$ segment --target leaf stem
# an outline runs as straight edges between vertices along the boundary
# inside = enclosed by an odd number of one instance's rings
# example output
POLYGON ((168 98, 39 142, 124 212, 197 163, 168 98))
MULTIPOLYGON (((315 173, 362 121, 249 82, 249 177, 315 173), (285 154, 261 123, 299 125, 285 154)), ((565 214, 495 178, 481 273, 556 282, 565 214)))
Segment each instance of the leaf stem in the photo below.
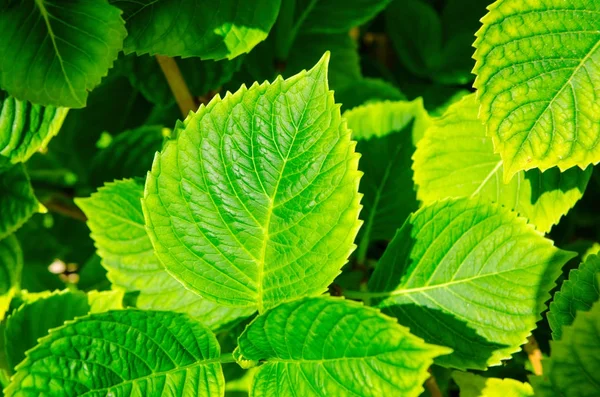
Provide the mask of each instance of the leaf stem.
POLYGON ((429 393, 431 397, 441 397, 443 396, 441 391, 434 376, 431 371, 431 369, 429 369, 430 377, 426 380, 424 384, 425 388, 429 393))
POLYGON ((221 364, 230 363, 235 363, 236 361, 232 353, 226 353, 221 355, 219 361, 221 364))
POLYGON ((196 111, 198 107, 187 85, 175 60, 170 57, 159 55, 155 55, 156 59, 160 66, 184 118, 191 112, 196 111))
POLYGON ((542 359, 542 353, 536 340, 532 334, 528 339, 528 342, 524 345, 523 349, 527 354, 530 362, 533 368, 534 375, 540 376, 543 374, 542 359))

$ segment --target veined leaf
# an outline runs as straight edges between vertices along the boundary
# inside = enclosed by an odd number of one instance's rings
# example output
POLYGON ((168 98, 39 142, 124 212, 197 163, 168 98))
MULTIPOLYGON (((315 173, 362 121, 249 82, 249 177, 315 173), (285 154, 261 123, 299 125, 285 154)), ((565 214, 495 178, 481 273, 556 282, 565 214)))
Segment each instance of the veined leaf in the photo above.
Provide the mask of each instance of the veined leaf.
POLYGON ((466 372, 460 372, 454 371, 452 377, 460 388, 460 397, 525 397, 534 395, 531 385, 527 383, 523 383, 513 379, 508 379, 488 378, 470 373, 466 372))
POLYGON ((79 292, 64 291, 51 294, 21 305, 17 310, 13 311, 6 321, 5 338, 11 342, 5 347, 8 365, 12 369, 25 358, 25 352, 37 345, 38 339, 48 334, 48 330, 61 326, 68 320, 72 320, 77 317, 86 315, 90 309, 88 298, 85 293, 79 292))
POLYGON ((530 220, 540 231, 547 232, 568 212, 583 195, 592 172, 592 166, 584 171, 572 169, 562 173, 556 168, 542 172, 537 169, 525 172, 521 171, 509 183, 504 183, 501 175, 505 164, 500 156, 494 153, 492 139, 486 136, 485 128, 478 119, 478 105, 474 93, 464 98, 459 102, 449 107, 443 117, 436 119, 427 131, 423 140, 419 142, 413 159, 414 179, 418 186, 417 198, 425 204, 452 197, 470 197, 479 196, 504 205, 530 220))
POLYGON ((600 258, 595 255, 590 255, 578 268, 570 271, 568 280, 563 283, 560 290, 556 293, 550 306, 550 310, 547 316, 549 324, 553 332, 552 336, 555 341, 561 339, 563 327, 572 324, 576 317, 576 312, 588 311, 592 306, 600 298, 600 287, 598 284, 598 276, 600 273, 600 258))
POLYGON ((63 108, 56 108, 52 106, 45 107, 24 101, 19 101, 0 90, 0 155, 5 156, 13 163, 26 161, 36 151, 46 146, 52 137, 57 134, 69 109, 63 108))
POLYGON ((85 106, 89 91, 99 84, 102 77, 106 75, 123 46, 123 40, 127 34, 118 9, 109 5, 106 0, 100 0, 92 2, 81 0, 58 1, 54 0, 28 0, 15 2, 2 2, 0 9, 0 35, 3 39, 0 49, 0 87, 19 100, 25 100, 44 105, 80 108, 85 106))
POLYGON ((358 158, 348 130, 327 84, 327 53, 314 68, 286 80, 279 78, 272 83, 257 84, 221 98, 217 97, 187 120, 185 129, 156 158, 147 180, 143 206, 148 231, 158 257, 168 270, 188 288, 211 300, 222 304, 256 308, 261 312, 284 301, 322 293, 340 271, 354 247, 352 243, 359 228, 358 158))
POLYGON ((215 328, 242 317, 251 315, 254 310, 246 308, 225 307, 207 300, 188 290, 166 271, 154 254, 151 242, 145 230, 141 204, 143 193, 143 186, 134 180, 125 180, 107 184, 89 198, 76 200, 77 204, 88 217, 88 223, 104 267, 108 270, 107 276, 114 285, 130 292, 139 292, 136 301, 136 306, 142 309, 165 310, 186 313, 210 327, 215 328))
POLYGON ((239 360, 264 361, 253 378, 250 397, 303 396, 408 396, 418 396, 423 389, 421 384, 428 376, 427 369, 432 363, 434 357, 449 353, 450 349, 427 344, 411 334, 394 320, 358 303, 337 298, 307 298, 280 305, 257 317, 245 330, 239 339, 239 347, 234 354, 239 353, 239 360))
POLYGON ((0 239, 2 239, 15 231, 25 223, 39 208, 39 204, 33 192, 31 184, 22 164, 13 165, 6 159, 0 156, 0 239))
POLYGON ((398 88, 383 80, 371 78, 360 78, 336 90, 336 102, 341 103, 343 109, 352 109, 360 105, 367 104, 371 102, 392 101, 397 101, 406 100, 405 96, 398 88))
POLYGON ((481 102, 481 114, 494 141, 495 150, 500 153, 505 164, 504 177, 507 181, 519 171, 537 168, 545 170, 557 165, 562 171, 574 166, 583 168, 600 161, 600 103, 595 99, 600 88, 600 27, 600 2, 593 0, 548 0, 542 1, 500 0, 491 5, 489 13, 482 19, 483 25, 477 34, 475 58, 477 62, 474 71, 477 75, 475 86, 478 90, 481 102))
POLYGON ((535 376, 530 379, 537 396, 543 397, 566 396, 597 396, 600 389, 600 337, 600 303, 595 303, 588 312, 579 312, 572 325, 565 326, 562 330, 562 340, 550 342, 551 350, 550 358, 542 361, 544 372, 543 376, 535 376))
POLYGON ((93 290, 88 293, 88 301, 90 308, 90 313, 100 313, 112 310, 118 310, 123 309, 123 301, 125 293, 124 289, 115 289, 113 290, 103 291, 99 291, 93 290))
POLYGON ((23 255, 18 241, 13 234, 0 240, 0 321, 4 319, 5 314, 8 309, 13 296, 20 288, 21 276, 23 265, 23 255))
POLYGON ((428 342, 450 347, 455 353, 437 358, 436 363, 448 367, 463 369, 485 369, 489 366, 498 364, 519 349, 535 326, 563 265, 576 254, 555 248, 551 240, 546 239, 522 218, 500 205, 472 199, 442 201, 422 208, 410 217, 391 242, 377 266, 369 282, 370 296, 379 301, 375 304, 385 312, 394 316, 413 333, 428 342))
POLYGON ((204 59, 231 59, 248 52, 257 44, 266 38, 277 17, 281 0, 257 0, 249 2, 240 2, 236 0, 181 0, 176 2, 161 0, 145 0, 133 2, 124 0, 110 0, 110 3, 122 9, 127 25, 128 36, 125 40, 124 50, 126 54, 130 53, 188 57, 198 57, 204 59))
POLYGON ((131 396, 135 395, 154 396, 223 396, 224 386, 222 370, 219 361, 220 349, 214 334, 199 323, 190 320, 186 315, 174 313, 132 310, 121 310, 86 316, 51 331, 49 335, 41 339, 39 345, 27 352, 27 357, 18 367, 11 383, 5 391, 6 397, 53 394, 67 397, 71 396, 92 395, 131 396))
POLYGON ((298 0, 296 6, 296 23, 301 31, 305 32, 334 33, 346 32, 353 27, 363 24, 374 17, 389 4, 392 0, 298 0))

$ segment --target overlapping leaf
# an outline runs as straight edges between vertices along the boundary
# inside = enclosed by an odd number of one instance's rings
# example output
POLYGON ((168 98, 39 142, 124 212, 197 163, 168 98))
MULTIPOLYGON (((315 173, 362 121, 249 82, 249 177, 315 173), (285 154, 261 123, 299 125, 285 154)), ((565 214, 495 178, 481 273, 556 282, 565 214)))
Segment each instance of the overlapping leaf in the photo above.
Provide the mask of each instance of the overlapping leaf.
POLYGON ((391 395, 418 396, 422 390, 422 383, 428 376, 427 370, 434 357, 450 353, 449 349, 424 343, 421 339, 411 335, 407 329, 398 325, 396 321, 358 303, 334 298, 308 298, 280 305, 255 319, 239 338, 239 360, 263 361, 254 377, 250 393, 251 397, 302 396, 349 396, 374 397, 391 395))
POLYGON ((299 0, 296 5, 296 24, 300 26, 300 30, 306 32, 334 33, 345 32, 354 27, 362 24, 374 17, 388 5, 391 0, 299 0))
POLYGON ((470 373, 464 372, 453 372, 452 377, 460 388, 460 397, 525 397, 534 395, 531 385, 527 383, 523 383, 513 379, 508 379, 488 378, 470 373))
POLYGON ((342 109, 348 110, 353 108, 370 102, 393 101, 399 101, 407 99, 401 91, 391 84, 383 80, 371 78, 360 78, 336 90, 336 102, 342 104, 342 109))
POLYGON ((23 255, 18 240, 12 235, 0 240, 0 321, 4 318, 5 314, 9 307, 13 295, 19 290, 21 281, 21 276, 23 265, 23 255))
POLYGON ((257 308, 260 312, 286 300, 322 293, 333 280, 354 248, 352 243, 359 228, 358 159, 348 130, 327 84, 327 54, 314 68, 286 80, 279 78, 273 82, 242 89, 221 99, 217 97, 187 120, 185 129, 156 158, 147 180, 143 205, 146 222, 156 254, 165 267, 188 288, 217 303, 257 308))
POLYGON ((53 393, 62 396, 101 395, 122 396, 142 395, 219 397, 224 395, 224 382, 221 366, 219 362, 220 350, 217 340, 209 329, 181 314, 162 312, 131 310, 121 310, 86 316, 51 331, 49 335, 40 340, 39 345, 27 352, 27 358, 17 367, 17 371, 5 393, 7 397, 53 393))
POLYGON ((450 347, 455 351, 452 355, 439 357, 436 362, 447 367, 482 369, 498 364, 519 349, 535 326, 563 265, 576 254, 555 248, 550 240, 545 239, 521 218, 504 207, 481 200, 461 199, 442 201, 422 208, 410 217, 391 242, 377 266, 369 283, 370 297, 376 299, 376 306, 397 317, 400 323, 428 342, 450 347))
POLYGON ((592 172, 591 166, 586 170, 572 169, 562 173, 556 168, 542 172, 538 170, 520 171, 509 183, 504 183, 502 179, 504 163, 500 155, 494 153, 492 139, 486 136, 485 128, 478 119, 478 103, 473 93, 447 109, 443 117, 436 119, 427 131, 424 139, 418 143, 413 165, 415 182, 418 186, 417 196, 425 205, 449 197, 470 197, 479 196, 504 205, 530 220, 539 230, 546 232, 564 216, 583 195, 592 172))
POLYGON ((542 1, 500 0, 489 6, 490 12, 482 19, 483 25, 477 36, 475 57, 477 61, 475 72, 477 76, 475 86, 479 91, 482 115, 497 152, 501 154, 505 165, 504 176, 507 181, 518 171, 536 168, 544 170, 557 166, 562 170, 575 166, 583 168, 600 161, 600 104, 596 99, 600 84, 600 2, 593 0, 548 0, 542 1))
POLYGON ((22 164, 13 165, 6 159, 0 156, 0 239, 4 238, 15 231, 25 223, 39 208, 39 204, 35 196, 28 177, 22 164))

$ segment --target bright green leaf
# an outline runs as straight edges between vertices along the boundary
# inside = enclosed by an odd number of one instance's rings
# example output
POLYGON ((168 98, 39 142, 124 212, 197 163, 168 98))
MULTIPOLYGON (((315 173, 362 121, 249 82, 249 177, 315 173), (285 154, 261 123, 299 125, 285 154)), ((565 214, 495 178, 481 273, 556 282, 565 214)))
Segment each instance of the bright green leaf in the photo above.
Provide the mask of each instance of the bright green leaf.
POLYGON ((15 231, 20 227, 40 208, 27 175, 22 164, 11 165, 7 160, 0 156, 0 239, 2 239, 15 231))
POLYGON ((261 312, 283 301, 324 292, 343 266, 354 247, 353 242, 359 227, 358 158, 348 130, 327 83, 327 54, 314 68, 286 80, 279 78, 272 83, 255 84, 249 90, 244 87, 222 99, 218 96, 186 121, 186 128, 156 158, 147 180, 143 207, 149 233, 157 255, 166 268, 188 288, 217 303, 257 308, 261 312))
POLYGON ((28 0, 16 2, 3 2, 0 6, 0 37, 4 38, 0 47, 0 87, 19 100, 25 100, 44 105, 80 108, 85 106, 88 94, 108 72, 122 47, 126 33, 120 10, 108 4, 106 0, 87 1, 81 0, 72 0, 67 3, 51 0, 28 0))
POLYGON ((168 310, 186 313, 210 327, 215 328, 242 317, 251 315, 254 310, 246 308, 225 307, 206 300, 187 289, 166 271, 154 254, 151 242, 145 230, 141 204, 143 193, 143 186, 134 180, 125 180, 107 184, 89 198, 76 200, 77 205, 86 213, 91 231, 104 267, 108 270, 107 276, 114 285, 129 292, 139 292, 136 299, 136 306, 141 309, 168 310))
POLYGON ((4 319, 5 314, 8 309, 13 296, 20 289, 22 268, 23 268, 23 255, 18 240, 12 235, 0 240, 0 321, 4 319))
POLYGON ((547 316, 549 324, 553 332, 552 336, 555 341, 561 339, 563 327, 572 324, 576 317, 576 313, 582 311, 588 311, 592 306, 600 298, 600 288, 597 277, 600 272, 600 258, 595 255, 590 255, 578 268, 570 271, 568 280, 563 283, 560 290, 556 293, 550 306, 550 310, 547 316))
POLYGON ((478 196, 502 204, 524 216, 541 231, 546 232, 564 216, 583 195, 592 171, 591 167, 585 171, 574 169, 561 173, 556 167, 543 173, 537 170, 519 172, 509 183, 503 183, 502 176, 504 163, 499 155, 494 153, 492 139, 486 136, 485 128, 477 118, 478 104, 474 94, 451 106, 441 118, 435 119, 432 126, 427 131, 424 139, 419 142, 414 157, 414 179, 418 187, 417 196, 425 205, 448 197, 473 197, 478 196))
POLYGON ((374 397, 399 395, 408 397, 420 395, 424 381, 429 375, 427 371, 434 357, 450 353, 449 349, 424 343, 421 339, 410 334, 409 330, 397 324, 395 320, 383 315, 374 309, 363 306, 358 303, 337 298, 308 298, 280 305, 258 317, 249 325, 239 339, 239 360, 263 361, 254 377, 250 393, 251 397, 304 396, 349 396, 374 397))
POLYGON ((543 1, 501 0, 489 6, 490 12, 482 19, 483 25, 477 34, 475 58, 477 62, 474 72, 478 75, 475 83, 481 102, 481 115, 494 142, 495 150, 500 153, 505 165, 503 177, 507 180, 519 171, 537 168, 544 170, 557 166, 563 171, 576 165, 583 169, 589 165, 600 161, 600 103, 595 99, 600 86, 600 17, 600 2, 593 0, 547 0, 543 1))
POLYGON ((220 349, 214 334, 199 323, 190 320, 186 315, 174 313, 132 310, 123 310, 85 316, 51 331, 49 335, 40 340, 39 345, 27 352, 27 358, 19 365, 10 385, 4 392, 7 397, 54 394, 66 397, 86 395, 105 396, 199 396, 214 397, 223 396, 224 383, 221 365, 219 361, 220 349))
POLYGON ((370 296, 377 299, 376 306, 397 317, 400 323, 428 342, 450 347, 455 351, 452 355, 438 358, 435 362, 444 366, 462 369, 485 369, 489 366, 498 364, 520 348, 535 326, 563 265, 576 254, 557 249, 521 217, 501 206, 480 200, 447 200, 423 207, 410 217, 391 242, 377 266, 369 282, 370 296))
POLYGON ((108 0, 114 5, 123 9, 129 35, 125 40, 124 49, 126 53, 189 57, 198 57, 204 59, 231 59, 248 52, 257 44, 266 38, 277 17, 281 0, 258 0, 241 2, 236 0, 181 0, 176 2, 163 0, 144 0, 133 2, 125 0, 108 0))
POLYGON ((464 372, 455 372, 451 375, 459 387, 461 397, 525 397, 534 395, 531 385, 527 383, 523 383, 513 379, 508 379, 488 378, 470 373, 464 372))
POLYGON ((125 291, 122 289, 114 289, 116 290, 102 291, 95 291, 95 290, 88 292, 88 300, 90 308, 90 313, 98 313, 105 312, 111 310, 118 310, 123 309, 123 302, 125 291))
POLYGON ((35 151, 46 147, 51 138, 57 134, 69 109, 63 108, 56 108, 52 106, 45 107, 17 100, 0 90, 0 155, 7 157, 13 163, 26 161, 35 151))

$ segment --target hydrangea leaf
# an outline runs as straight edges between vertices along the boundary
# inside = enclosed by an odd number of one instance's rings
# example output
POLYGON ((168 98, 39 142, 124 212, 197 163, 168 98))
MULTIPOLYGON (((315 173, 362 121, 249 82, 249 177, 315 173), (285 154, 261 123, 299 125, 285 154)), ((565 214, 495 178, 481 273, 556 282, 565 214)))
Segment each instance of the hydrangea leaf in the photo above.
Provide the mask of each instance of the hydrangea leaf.
POLYGON ((0 241, 0 321, 4 319, 5 314, 15 293, 20 289, 21 276, 23 265, 23 255, 18 241, 14 235, 10 235, 0 241))
POLYGON ((12 342, 5 347, 7 360, 11 370, 25 358, 25 352, 37 345, 38 339, 48 334, 48 330, 61 326, 68 320, 72 320, 77 317, 86 315, 90 309, 88 298, 85 293, 79 292, 63 291, 39 298, 23 304, 7 318, 5 332, 6 339, 12 342))
POLYGON ((413 333, 428 342, 450 347, 455 351, 452 355, 439 357, 435 362, 441 365, 461 369, 485 369, 491 365, 497 365, 519 349, 536 325, 564 264, 577 254, 555 248, 551 240, 546 239, 522 218, 500 205, 473 199, 458 199, 439 202, 423 207, 411 216, 397 233, 380 260, 369 282, 369 295, 384 312, 394 316, 413 333))
POLYGON ((516 380, 507 378, 505 379, 489 378, 466 372, 460 372, 454 371, 452 377, 460 388, 460 397, 526 397, 534 395, 534 391, 530 384, 520 382, 516 380))
POLYGON ((27 395, 42 395, 52 393, 65 397, 87 395, 131 396, 135 395, 188 396, 224 396, 224 382, 220 361, 220 348, 214 335, 209 329, 180 313, 131 310, 119 310, 82 317, 53 330, 34 348, 28 351, 26 359, 18 366, 11 383, 5 391, 7 397, 27 395))
POLYGON ((543 397, 566 396, 596 396, 600 388, 600 336, 600 303, 595 303, 588 312, 579 312, 572 325, 563 327, 561 341, 550 341, 551 351, 550 358, 542 361, 544 371, 543 376, 535 376, 530 379, 537 396, 543 397))
POLYGON ((487 126, 488 134, 493 138, 495 150, 501 155, 504 162, 504 176, 507 181, 519 171, 537 168, 544 170, 557 166, 563 171, 576 165, 583 169, 600 161, 600 103, 595 99, 600 88, 600 18, 600 2, 593 0, 548 0, 544 1, 500 0, 489 6, 489 13, 482 19, 483 25, 477 34, 475 58, 477 62, 474 71, 477 75, 475 83, 481 103, 481 115, 487 126))
POLYGON ((25 100, 42 105, 80 108, 85 106, 88 94, 107 73, 123 46, 123 40, 127 33, 125 29, 120 10, 108 4, 106 0, 93 1, 73 0, 67 4, 54 0, 28 0, 17 2, 3 2, 0 8, 0 37, 4 38, 0 47, 0 87, 19 100, 25 100))
POLYGON ((552 336, 555 341, 561 339, 563 327, 572 324, 576 317, 576 313, 582 311, 588 311, 592 306, 600 298, 600 288, 597 277, 600 273, 600 258, 595 255, 590 255, 578 268, 570 271, 568 279, 562 285, 560 290, 556 293, 550 306, 550 310, 547 316, 549 324, 552 330, 552 336))
POLYGON ((300 31, 318 33, 335 33, 346 32, 353 27, 363 24, 374 17, 389 4, 392 0, 298 0, 296 6, 296 17, 295 19, 300 31))
POLYGON ((425 204, 451 197, 471 197, 480 196, 491 201, 500 203, 516 211, 535 225, 540 231, 548 232, 575 204, 582 197, 592 172, 591 166, 587 170, 571 169, 562 174, 556 167, 543 173, 539 170, 521 171, 507 183, 502 182, 504 163, 500 155, 494 153, 492 139, 486 136, 485 126, 477 118, 479 105, 473 93, 450 107, 441 118, 435 119, 432 125, 427 131, 423 140, 419 142, 413 159, 414 179, 418 187, 417 198, 425 204))
POLYGON ((0 239, 2 239, 15 231, 25 223, 40 207, 34 193, 28 177, 22 164, 11 165, 8 160, 0 156, 0 239))
POLYGON ((255 84, 249 89, 243 87, 235 93, 214 99, 189 119, 184 130, 157 155, 147 180, 143 206, 148 231, 158 257, 168 270, 188 288, 217 303, 255 308, 261 312, 284 301, 322 293, 340 271, 354 247, 353 242, 359 227, 358 160, 351 137, 327 83, 327 62, 329 57, 327 53, 314 68, 285 80, 278 78, 272 83, 255 84))
POLYGON ((106 184, 89 198, 77 199, 76 203, 88 217, 88 223, 99 254, 102 258, 102 264, 108 271, 107 276, 114 286, 129 292, 138 292, 135 304, 140 309, 165 310, 185 313, 214 329, 242 317, 249 316, 254 310, 246 308, 225 307, 207 300, 188 290, 167 272, 154 254, 151 242, 145 230, 141 204, 143 193, 143 186, 135 180, 125 180, 106 184))
POLYGON ((133 2, 125 0, 110 0, 111 4, 123 9, 129 36, 125 39, 124 50, 126 54, 133 53, 142 54, 189 57, 198 57, 204 59, 231 59, 248 52, 257 44, 266 38, 277 17, 281 0, 257 0, 249 2, 240 2, 236 0, 181 0, 177 1, 155 0, 145 0, 133 2))
POLYGON ((383 80, 372 78, 360 78, 336 90, 336 102, 341 103, 343 109, 350 109, 370 102, 393 101, 407 100, 405 96, 398 88, 383 80))
POLYGON ((0 155, 5 156, 13 163, 25 161, 38 150, 46 147, 51 138, 57 134, 69 109, 50 106, 45 107, 40 105, 32 104, 26 101, 20 101, 8 95, 4 91, 0 91, 0 155))
POLYGON ((99 291, 93 290, 88 293, 88 300, 90 308, 90 313, 100 313, 112 310, 119 310, 124 308, 123 303, 125 292, 125 290, 118 288, 120 289, 116 289, 105 291, 99 291))
POLYGON ((422 384, 429 375, 427 371, 434 357, 449 353, 450 349, 427 344, 421 339, 410 334, 408 329, 401 326, 393 319, 383 315, 378 311, 358 303, 337 298, 307 298, 280 305, 257 317, 245 330, 239 338, 238 359, 263 362, 254 377, 250 391, 250 397, 291 396, 382 396, 387 395, 418 396, 423 389, 422 384))

